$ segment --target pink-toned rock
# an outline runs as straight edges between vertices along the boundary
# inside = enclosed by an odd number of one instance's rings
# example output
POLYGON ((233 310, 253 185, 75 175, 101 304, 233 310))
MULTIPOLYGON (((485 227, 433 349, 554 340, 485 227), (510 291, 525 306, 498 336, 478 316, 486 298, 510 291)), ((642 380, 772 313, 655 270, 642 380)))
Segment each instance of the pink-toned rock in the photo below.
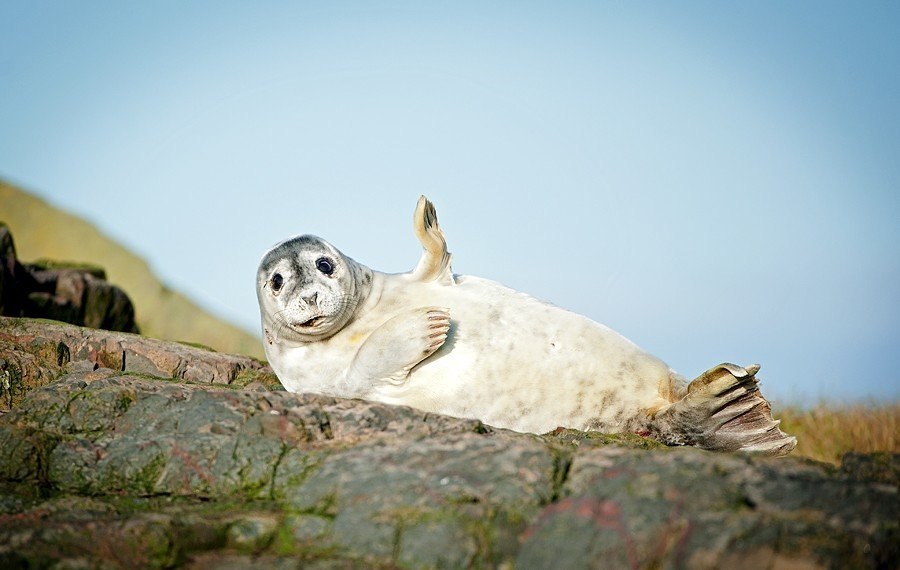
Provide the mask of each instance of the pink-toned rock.
POLYGON ((107 369, 200 383, 245 385, 255 381, 273 389, 281 387, 270 367, 251 357, 218 353, 205 348, 144 337, 129 333, 107 331, 45 321, 0 317, 0 374, 10 386, 0 389, 0 411, 11 409, 17 405, 29 390, 46 385, 67 372, 107 369))
POLYGON ((252 359, 126 334, 25 319, 0 319, 0 355, 4 373, 57 379, 31 390, 10 412, 0 414, 0 568, 169 568, 278 567, 361 568, 894 568, 900 556, 897 480, 899 455, 883 454, 848 456, 840 469, 792 457, 775 459, 663 446, 645 439, 561 430, 542 436, 493 429, 474 420, 456 419, 400 406, 264 389, 272 371, 252 359), (231 389, 249 381, 254 389, 231 389))

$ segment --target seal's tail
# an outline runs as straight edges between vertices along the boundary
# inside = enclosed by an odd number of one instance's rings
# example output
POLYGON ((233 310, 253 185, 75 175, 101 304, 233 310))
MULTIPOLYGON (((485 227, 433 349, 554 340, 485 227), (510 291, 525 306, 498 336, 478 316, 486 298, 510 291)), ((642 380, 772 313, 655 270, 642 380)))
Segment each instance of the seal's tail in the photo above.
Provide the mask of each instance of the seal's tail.
POLYGON ((692 445, 715 451, 737 451, 752 452, 768 455, 787 455, 796 445, 796 438, 787 435, 778 428, 780 422, 773 419, 768 401, 761 395, 755 375, 759 368, 757 364, 745 368, 726 363, 712 368, 690 383, 683 398, 659 411, 652 421, 654 436, 671 445, 692 445))

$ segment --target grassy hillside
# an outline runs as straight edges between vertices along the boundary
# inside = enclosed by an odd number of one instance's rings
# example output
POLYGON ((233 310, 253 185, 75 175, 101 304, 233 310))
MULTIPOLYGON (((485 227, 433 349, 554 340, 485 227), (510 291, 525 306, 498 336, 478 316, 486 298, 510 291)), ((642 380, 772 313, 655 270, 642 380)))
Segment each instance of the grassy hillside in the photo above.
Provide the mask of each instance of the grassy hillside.
POLYGON ((839 463, 842 455, 851 451, 865 453, 877 451, 895 453, 900 453, 900 403, 885 403, 877 405, 849 405, 823 404, 807 409, 793 407, 775 411, 775 416, 782 419, 781 429, 798 438, 798 445, 793 454, 831 463, 839 463))
POLYGON ((77 217, 54 208, 42 200, 0 180, 0 221, 5 221, 12 231, 19 259, 28 262, 43 258, 91 263, 105 268, 109 281, 123 288, 135 303, 137 320, 143 334, 163 339, 201 343, 220 351, 264 357, 261 342, 251 334, 208 313, 183 296, 169 289, 154 276, 147 263, 97 230, 93 225, 77 217))

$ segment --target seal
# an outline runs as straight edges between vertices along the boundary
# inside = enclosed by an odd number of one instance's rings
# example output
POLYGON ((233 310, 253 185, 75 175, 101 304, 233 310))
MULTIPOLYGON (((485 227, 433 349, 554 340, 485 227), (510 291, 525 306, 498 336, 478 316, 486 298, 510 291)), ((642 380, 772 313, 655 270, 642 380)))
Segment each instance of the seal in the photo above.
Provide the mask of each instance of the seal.
POLYGON ((781 431, 758 387, 757 366, 717 365, 689 383, 654 356, 606 326, 485 279, 451 273, 451 257, 432 202, 421 196, 414 213, 414 230, 424 250, 413 271, 401 274, 380 273, 358 263, 321 238, 305 234, 279 243, 265 254, 258 269, 257 284, 265 350, 271 366, 287 390, 370 400, 419 408, 425 411, 480 420, 492 426, 524 432, 543 433, 562 427, 615 433, 634 432, 674 445, 693 445, 712 450, 756 452, 771 455, 786 455, 797 443, 781 431))

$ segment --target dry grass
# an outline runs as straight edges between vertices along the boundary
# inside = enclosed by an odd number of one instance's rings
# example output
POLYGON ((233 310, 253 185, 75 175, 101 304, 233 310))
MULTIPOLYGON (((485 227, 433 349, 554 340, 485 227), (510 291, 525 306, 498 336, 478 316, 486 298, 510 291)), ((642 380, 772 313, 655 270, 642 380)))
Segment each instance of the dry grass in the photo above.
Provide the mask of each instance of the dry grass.
POLYGON ((798 438, 798 445, 792 455, 806 457, 821 461, 837 464, 844 453, 851 451, 860 452, 886 451, 900 454, 900 402, 876 405, 850 405, 820 404, 810 409, 788 408, 777 411, 774 415, 782 420, 781 430, 798 438))

